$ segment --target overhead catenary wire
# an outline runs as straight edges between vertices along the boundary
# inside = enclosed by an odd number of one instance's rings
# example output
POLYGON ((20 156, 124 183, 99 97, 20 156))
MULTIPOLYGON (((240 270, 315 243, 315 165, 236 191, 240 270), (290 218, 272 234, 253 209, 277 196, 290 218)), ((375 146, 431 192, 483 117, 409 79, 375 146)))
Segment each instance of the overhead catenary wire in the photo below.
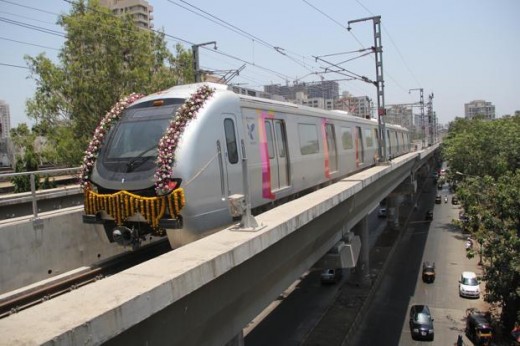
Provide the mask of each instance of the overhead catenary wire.
POLYGON ((258 42, 259 43, 267 48, 275 50, 276 52, 285 56, 292 61, 306 69, 312 71, 304 62, 294 58, 287 54, 290 52, 281 47, 276 46, 230 23, 196 6, 195 6, 184 0, 179 0, 188 6, 197 10, 197 11, 192 10, 172 0, 167 0, 168 2, 186 10, 195 14, 212 22, 216 24, 232 31, 246 38, 250 39, 254 42, 258 42))

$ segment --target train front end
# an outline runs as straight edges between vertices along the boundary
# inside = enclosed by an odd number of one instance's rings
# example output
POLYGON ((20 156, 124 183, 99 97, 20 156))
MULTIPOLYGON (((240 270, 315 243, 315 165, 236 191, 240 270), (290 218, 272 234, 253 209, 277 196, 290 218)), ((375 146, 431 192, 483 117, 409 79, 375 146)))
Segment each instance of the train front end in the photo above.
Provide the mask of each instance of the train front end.
POLYGON ((173 169, 175 158, 175 150, 182 131, 191 119, 186 109, 188 104, 192 110, 191 98, 175 97, 159 93, 143 98, 139 96, 130 97, 120 101, 101 121, 86 152, 82 168, 82 185, 84 192, 84 223, 94 225, 97 231, 105 241, 131 247, 135 249, 144 243, 166 237, 167 230, 183 228, 181 211, 185 204, 185 198, 181 179, 174 176, 173 169))

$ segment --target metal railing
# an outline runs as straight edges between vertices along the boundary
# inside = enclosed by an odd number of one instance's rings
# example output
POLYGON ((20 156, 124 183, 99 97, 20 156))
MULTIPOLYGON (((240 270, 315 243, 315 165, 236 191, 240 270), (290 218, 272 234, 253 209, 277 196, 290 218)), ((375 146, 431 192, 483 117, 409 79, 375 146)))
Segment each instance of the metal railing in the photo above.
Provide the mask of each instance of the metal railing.
POLYGON ((0 174, 0 182, 5 181, 10 182, 10 178, 14 177, 30 175, 30 187, 31 199, 33 215, 33 221, 38 220, 38 211, 37 202, 38 198, 36 192, 36 176, 40 177, 43 176, 55 176, 59 174, 68 173, 72 172, 71 176, 72 175, 78 176, 79 171, 81 167, 75 167, 71 168, 53 169, 47 170, 35 171, 12 173, 0 174))

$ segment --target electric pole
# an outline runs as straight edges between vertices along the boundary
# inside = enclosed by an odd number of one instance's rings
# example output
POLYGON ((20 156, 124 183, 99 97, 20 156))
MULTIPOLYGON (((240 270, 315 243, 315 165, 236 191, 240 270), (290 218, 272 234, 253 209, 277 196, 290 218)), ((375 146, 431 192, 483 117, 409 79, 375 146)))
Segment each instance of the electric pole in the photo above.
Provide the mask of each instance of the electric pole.
POLYGON ((379 133, 380 138, 379 143, 379 158, 380 162, 387 162, 386 141, 386 133, 384 116, 386 115, 384 95, 383 63, 382 47, 381 40, 381 16, 374 16, 365 18, 348 21, 347 31, 351 30, 350 24, 359 22, 372 20, 373 24, 374 38, 374 45, 373 49, 375 53, 376 79, 373 83, 377 89, 377 109, 379 133))
POLYGON ((434 95, 432 92, 429 96, 428 109, 428 122, 429 126, 428 137, 428 144, 429 146, 433 145, 433 126, 434 122, 433 119, 434 115, 433 108, 433 101, 434 95))
POLYGON ((409 89, 409 93, 415 90, 419 90, 420 92, 420 101, 421 113, 420 117, 422 133, 422 146, 425 147, 426 139, 426 129, 425 122, 424 103, 424 99, 423 88, 418 88, 414 89, 409 89))

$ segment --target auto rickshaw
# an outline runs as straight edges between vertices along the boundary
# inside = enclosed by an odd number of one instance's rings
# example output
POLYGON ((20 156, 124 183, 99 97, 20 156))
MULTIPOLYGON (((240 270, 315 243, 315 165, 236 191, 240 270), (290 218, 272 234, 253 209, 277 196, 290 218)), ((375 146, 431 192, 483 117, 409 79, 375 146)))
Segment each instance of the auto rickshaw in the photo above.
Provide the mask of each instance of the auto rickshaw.
POLYGON ((435 262, 431 263, 427 261, 425 261, 424 263, 423 261, 422 278, 423 282, 428 283, 433 283, 435 279, 435 262))
POLYGON ((465 332, 468 338, 473 341, 477 345, 482 345, 486 346, 490 345, 493 337, 493 331, 491 326, 488 320, 484 314, 480 312, 476 311, 469 311, 467 315, 465 332))

